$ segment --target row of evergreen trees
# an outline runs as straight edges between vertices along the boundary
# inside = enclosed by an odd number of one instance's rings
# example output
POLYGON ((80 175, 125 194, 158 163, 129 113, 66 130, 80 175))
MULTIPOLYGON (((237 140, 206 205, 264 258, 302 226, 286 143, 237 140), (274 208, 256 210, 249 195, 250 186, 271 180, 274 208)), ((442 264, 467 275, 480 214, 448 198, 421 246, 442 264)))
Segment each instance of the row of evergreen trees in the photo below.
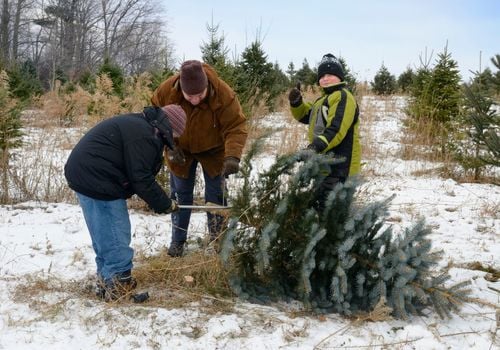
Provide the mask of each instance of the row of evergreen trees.
MULTIPOLYGON (((435 65, 423 64, 413 75, 407 74, 411 77, 408 89, 410 98, 406 112, 409 117, 407 123, 409 130, 426 138, 434 154, 439 155, 442 160, 451 159, 458 162, 461 166, 464 175, 478 181, 486 173, 488 169, 492 169, 492 181, 496 182, 494 167, 499 167, 500 143, 499 139, 500 121, 500 115, 498 111, 498 106, 500 102, 500 54, 490 59, 497 71, 493 72, 488 68, 481 72, 476 72, 470 82, 462 84, 457 62, 453 59, 446 47, 443 52, 439 54, 435 65)), ((456 175, 449 165, 444 168, 450 177, 456 175)))

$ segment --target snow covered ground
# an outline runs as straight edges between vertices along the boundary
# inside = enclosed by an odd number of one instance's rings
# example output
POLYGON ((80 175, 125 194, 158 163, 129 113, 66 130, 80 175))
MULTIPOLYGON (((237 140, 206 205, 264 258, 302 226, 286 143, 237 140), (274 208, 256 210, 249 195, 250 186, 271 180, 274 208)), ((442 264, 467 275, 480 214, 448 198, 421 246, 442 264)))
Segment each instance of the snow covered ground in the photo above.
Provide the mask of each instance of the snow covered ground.
MULTIPOLYGON (((500 282, 495 282, 484 272, 477 269, 478 264, 500 269, 500 188, 494 185, 461 183, 431 175, 414 176, 414 171, 436 167, 432 164, 400 160, 399 155, 403 99, 381 100, 368 97, 363 100, 363 110, 373 110, 375 117, 364 125, 363 130, 370 135, 370 155, 362 171, 368 175, 362 189, 375 200, 397 194, 391 204, 388 222, 394 225, 397 232, 409 226, 422 215, 434 229, 432 236, 435 249, 442 249, 445 255, 440 268, 448 268, 454 282, 471 280, 474 297, 480 299, 483 304, 465 304, 458 315, 442 321, 431 309, 426 317, 414 317, 409 320, 390 320, 371 322, 348 319, 336 314, 318 316, 297 312, 301 307, 295 303, 264 306, 232 300, 231 311, 208 313, 195 302, 180 308, 160 308, 147 304, 107 304, 92 298, 86 298, 42 281, 52 280, 81 283, 94 272, 94 257, 89 236, 79 206, 70 204, 33 201, 0 207, 0 349, 215 349, 486 349, 500 349, 500 282), (38 288, 38 293, 30 293, 26 288, 38 288)), ((156 254, 168 245, 170 233, 170 218, 132 210, 133 247, 148 254, 156 254)), ((190 236, 203 236, 205 231, 205 215, 193 214, 190 236)), ((287 115, 273 114, 260 121, 272 126, 292 124, 287 115)), ((259 167, 266 167, 273 160, 271 156, 262 158, 259 167)), ((37 144, 36 133, 30 133, 30 143, 37 144)), ((277 137, 286 137, 286 131, 282 131, 277 137)), ((65 160, 66 149, 59 158, 65 160)), ((52 177, 63 176, 53 172, 52 177)), ((54 161, 55 166, 62 161, 54 161)))

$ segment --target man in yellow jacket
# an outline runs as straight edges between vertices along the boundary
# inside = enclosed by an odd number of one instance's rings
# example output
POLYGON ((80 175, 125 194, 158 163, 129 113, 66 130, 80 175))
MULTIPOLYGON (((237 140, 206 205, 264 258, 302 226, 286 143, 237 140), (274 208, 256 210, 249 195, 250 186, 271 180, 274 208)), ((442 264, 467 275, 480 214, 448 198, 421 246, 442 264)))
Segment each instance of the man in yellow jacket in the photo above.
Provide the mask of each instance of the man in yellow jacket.
MULTIPOLYGON (((219 78, 213 68, 208 65, 195 60, 187 60, 181 66, 180 72, 164 81, 153 94, 151 101, 156 106, 163 106, 169 104, 179 104, 187 114, 185 131, 176 140, 177 145, 176 152, 168 151, 167 163, 171 172, 170 184, 172 196, 179 204, 192 205, 197 165, 201 164, 205 182, 205 201, 226 206, 224 195, 224 178, 239 171, 239 162, 247 137, 247 122, 235 93, 226 83, 219 78)), ((190 219, 191 210, 182 209, 172 215, 172 239, 168 252, 170 256, 182 256, 190 219)), ((224 226, 223 216, 207 213, 210 240, 217 238, 224 226)))
POLYGON ((318 83, 323 94, 314 102, 304 102, 300 90, 295 87, 289 92, 289 98, 292 114, 295 119, 302 123, 309 124, 309 130, 308 134, 309 144, 307 148, 318 153, 331 154, 343 161, 331 166, 330 172, 321 185, 317 197, 318 201, 317 206, 320 211, 324 208, 324 203, 329 192, 339 183, 344 183, 348 177, 358 174, 360 170, 361 148, 359 138, 359 109, 356 101, 352 94, 346 87, 344 71, 339 60, 333 54, 325 54, 318 67, 318 83))

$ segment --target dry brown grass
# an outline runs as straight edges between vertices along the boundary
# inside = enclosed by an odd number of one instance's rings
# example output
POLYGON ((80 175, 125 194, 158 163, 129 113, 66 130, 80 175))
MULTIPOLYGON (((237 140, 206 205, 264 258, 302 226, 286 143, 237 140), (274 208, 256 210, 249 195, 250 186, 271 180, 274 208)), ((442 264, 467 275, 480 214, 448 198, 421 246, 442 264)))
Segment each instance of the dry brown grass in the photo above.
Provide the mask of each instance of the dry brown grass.
POLYGON ((140 285, 147 289, 161 292, 153 298, 158 305, 172 307, 181 307, 182 305, 207 298, 227 306, 233 304, 229 299, 232 295, 227 278, 228 274, 217 254, 210 254, 202 250, 191 252, 180 258, 173 258, 164 253, 157 256, 149 257, 137 256, 138 265, 134 270, 134 275, 140 285))
MULTIPOLYGON (((362 152, 362 159, 372 159, 377 156, 377 151, 375 146, 376 144, 375 134, 373 131, 373 126, 376 120, 377 116, 377 111, 374 105, 370 103, 364 103, 361 107, 360 137, 362 152)), ((358 103, 362 103, 359 100, 358 103)))
POLYGON ((92 98, 88 92, 77 86, 75 91, 68 93, 65 92, 59 81, 56 81, 54 89, 41 96, 35 101, 35 105, 39 106, 42 112, 29 120, 29 125, 43 128, 53 126, 69 126, 82 125, 84 119, 87 114, 87 110, 92 98))
POLYGON ((404 160, 422 160, 434 162, 445 162, 450 161, 446 154, 437 150, 437 145, 439 145, 441 141, 439 129, 442 128, 437 124, 424 119, 416 120, 406 119, 407 124, 403 132, 401 139, 402 148, 401 149, 401 158, 404 160))
POLYGON ((499 219, 500 217, 500 202, 496 201, 484 201, 486 202, 482 203, 478 211, 480 217, 486 218, 499 219))
MULTIPOLYGON (((206 314, 232 312, 234 304, 233 295, 230 289, 227 277, 227 272, 223 266, 218 254, 210 254, 201 250, 192 252, 181 258, 172 258, 165 253, 151 257, 146 257, 139 253, 136 256, 136 266, 132 272, 138 283, 137 292, 148 291, 151 297, 144 305, 170 309, 175 308, 193 307, 202 308, 206 314)), ((65 281, 55 276, 46 276, 28 275, 23 277, 24 281, 17 284, 13 292, 12 300, 19 303, 26 303, 31 308, 45 315, 55 315, 59 313, 61 305, 75 296, 97 301, 94 288, 96 281, 89 278, 82 280, 65 281)), ((125 297, 115 301, 106 303, 110 306, 119 306, 134 303, 131 299, 125 297)))

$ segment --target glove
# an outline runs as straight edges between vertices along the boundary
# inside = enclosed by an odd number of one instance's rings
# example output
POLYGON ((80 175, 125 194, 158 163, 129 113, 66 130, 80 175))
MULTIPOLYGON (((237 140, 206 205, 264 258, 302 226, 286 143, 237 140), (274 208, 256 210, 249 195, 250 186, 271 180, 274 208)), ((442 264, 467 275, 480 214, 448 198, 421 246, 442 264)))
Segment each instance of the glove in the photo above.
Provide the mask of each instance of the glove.
POLYGON ((290 90, 288 98, 291 106, 294 107, 298 107, 301 103, 302 105, 302 96, 300 90, 300 82, 298 82, 294 88, 290 90))
POLYGON ((318 153, 321 153, 327 146, 327 144, 325 142, 318 138, 314 138, 313 142, 312 143, 308 145, 306 149, 313 150, 318 153))
POLYGON ((224 160, 223 166, 221 174, 225 177, 229 176, 229 175, 237 173, 239 170, 239 159, 235 157, 226 157, 224 160))
POLYGON ((316 140, 315 138, 311 144, 310 144, 305 148, 297 152, 298 157, 298 161, 307 161, 313 154, 320 153, 326 146, 322 141, 316 138, 316 140))
POLYGON ((170 207, 165 211, 165 214, 170 214, 179 210, 179 207, 177 201, 172 199, 170 207))
POLYGON ((168 154, 167 155, 170 162, 181 165, 185 163, 186 161, 185 156, 181 148, 179 147, 174 147, 174 149, 172 150, 168 150, 168 154))

